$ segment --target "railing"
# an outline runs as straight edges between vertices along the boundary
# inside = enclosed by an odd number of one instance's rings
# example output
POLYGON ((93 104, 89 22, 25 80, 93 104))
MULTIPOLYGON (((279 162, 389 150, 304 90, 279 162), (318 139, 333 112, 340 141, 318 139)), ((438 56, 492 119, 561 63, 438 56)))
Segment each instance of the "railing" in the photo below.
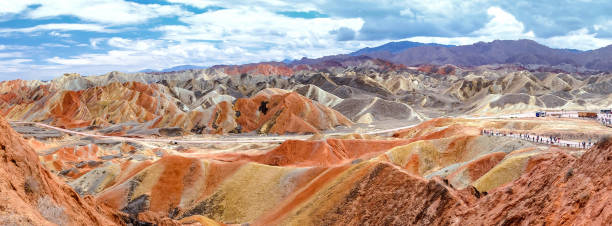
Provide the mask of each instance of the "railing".
POLYGON ((588 149, 592 147, 595 143, 590 141, 575 141, 563 140, 557 137, 553 136, 541 136, 536 134, 526 133, 527 134, 520 133, 508 132, 484 129, 480 131, 482 135, 503 137, 507 137, 524 140, 536 143, 546 144, 551 145, 555 145, 561 147, 567 147, 584 149, 588 149))
MULTIPOLYGON (((547 117, 568 118, 590 119, 595 119, 600 123, 608 127, 612 127, 612 114, 608 113, 597 113, 597 117, 588 117, 580 116, 581 112, 575 111, 538 111, 545 113, 544 116, 538 116, 538 112, 533 114, 537 117, 547 117)), ((595 112, 591 112, 592 115, 595 112)))

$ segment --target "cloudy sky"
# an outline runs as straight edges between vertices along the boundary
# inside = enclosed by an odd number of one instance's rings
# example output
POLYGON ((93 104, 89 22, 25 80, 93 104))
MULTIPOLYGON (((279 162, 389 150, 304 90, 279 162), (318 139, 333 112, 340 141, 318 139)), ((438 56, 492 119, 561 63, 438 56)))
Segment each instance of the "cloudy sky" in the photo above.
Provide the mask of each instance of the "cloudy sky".
POLYGON ((467 44, 498 39, 532 39, 554 48, 569 48, 583 50, 591 50, 612 44, 612 2, 605 0, 412 0, 395 1, 391 0, 370 1, 316 0, 312 1, 290 0, 254 0, 246 1, 224 0, 169 0, 165 1, 119 0, 0 0, 0 80, 15 79, 50 79, 67 72, 77 72, 85 75, 100 74, 115 70, 130 72, 147 68, 158 69, 187 64, 208 66, 219 64, 236 64, 307 57, 311 58, 350 52, 364 47, 380 45, 390 41, 404 40, 450 44, 467 44))

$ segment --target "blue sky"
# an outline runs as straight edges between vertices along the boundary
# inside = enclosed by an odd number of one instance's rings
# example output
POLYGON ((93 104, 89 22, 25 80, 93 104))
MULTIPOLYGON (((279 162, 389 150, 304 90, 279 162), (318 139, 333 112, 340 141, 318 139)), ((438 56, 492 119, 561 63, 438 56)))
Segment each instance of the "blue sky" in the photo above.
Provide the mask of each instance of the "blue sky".
POLYGON ((612 3, 608 0, 517 0, 513 1, 459 0, 347 1, 315 0, 310 2, 293 0, 256 0, 246 1, 224 0, 169 0, 165 1, 93 0, 1 0, 0 5, 0 80, 17 79, 35 79, 48 80, 64 73, 73 72, 89 75, 102 74, 113 70, 131 72, 148 68, 159 69, 186 64, 207 66, 219 64, 236 64, 307 57, 311 58, 350 52, 364 47, 380 45, 390 41, 405 40, 446 44, 469 44, 479 41, 491 41, 497 39, 532 39, 551 47, 587 50, 599 48, 612 44, 612 3))

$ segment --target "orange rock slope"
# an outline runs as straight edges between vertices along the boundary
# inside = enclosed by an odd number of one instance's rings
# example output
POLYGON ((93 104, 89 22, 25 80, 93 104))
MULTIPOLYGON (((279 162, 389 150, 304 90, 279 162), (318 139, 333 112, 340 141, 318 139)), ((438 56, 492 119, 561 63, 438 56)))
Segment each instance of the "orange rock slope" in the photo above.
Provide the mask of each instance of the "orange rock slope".
POLYGON ((49 122, 53 125, 66 128, 81 128, 91 126, 99 128, 107 128, 119 123, 127 123, 119 127, 100 131, 110 135, 126 135, 127 130, 136 135, 164 134, 157 128, 172 128, 199 133, 220 133, 257 131, 263 133, 315 133, 342 125, 350 126, 351 122, 341 114, 334 110, 294 92, 262 93, 251 98, 239 98, 235 104, 224 101, 205 109, 201 107, 189 109, 179 104, 178 100, 173 97, 167 87, 156 84, 147 84, 136 82, 116 83, 76 91, 68 90, 49 91, 43 85, 37 90, 30 89, 28 85, 20 81, 1 82, 2 91, 18 87, 15 91, 7 92, 0 96, 0 106, 7 117, 12 120, 41 121, 49 122), (20 99, 15 97, 25 97, 20 99))
POLYGON ((340 125, 350 126, 352 122, 338 112, 319 103, 311 100, 294 92, 288 92, 286 93, 272 93, 274 94, 261 93, 251 98, 243 98, 236 101, 234 108, 237 113, 236 122, 241 125, 243 131, 257 131, 261 133, 274 133, 278 134, 291 133, 316 133, 322 130, 330 129, 340 125))
POLYGON ((595 147, 589 150, 582 156, 578 158, 562 153, 557 153, 554 158, 542 162, 536 165, 519 179, 505 186, 497 188, 469 208, 457 210, 457 216, 466 225, 474 224, 541 225, 612 225, 612 171, 612 139, 608 139, 601 142, 595 147))
POLYGON ((0 82, 0 113, 5 116, 9 114, 16 105, 27 104, 32 104, 35 102, 48 97, 50 93, 49 85, 37 84, 38 82, 19 80, 8 81, 0 82))
POLYGON ((453 65, 442 65, 444 66, 432 65, 427 64, 425 65, 420 65, 417 70, 420 71, 428 73, 432 73, 444 75, 454 75, 456 72, 457 68, 453 65))
POLYGON ((0 225, 49 225, 53 224, 66 225, 114 225, 119 224, 121 215, 105 206, 99 205, 90 197, 82 198, 67 185, 56 181, 55 177, 42 167, 36 154, 24 140, 0 117, 0 225))
MULTIPOLYGON (((287 141, 276 148, 256 154, 200 154, 195 152, 166 155, 156 162, 130 162, 114 167, 113 176, 97 177, 95 173, 87 173, 74 183, 79 189, 96 195, 96 199, 116 209, 144 218, 151 216, 167 216, 185 222, 202 222, 215 221, 234 224, 249 223, 256 225, 353 225, 357 224, 422 225, 428 224, 443 225, 558 224, 610 224, 610 187, 612 182, 608 161, 612 158, 612 142, 607 141, 588 151, 580 157, 581 152, 541 146, 505 137, 491 137, 474 134, 474 127, 454 124, 447 120, 435 120, 416 127, 407 139, 372 140, 364 139, 329 139, 322 141, 287 141), (98 181, 105 181, 98 187, 90 187, 98 181)), ((111 166, 99 170, 112 170, 111 166)))
POLYGON ((275 75, 290 76, 294 74, 294 70, 292 68, 288 67, 284 64, 280 63, 259 63, 255 64, 238 65, 226 66, 216 66, 212 69, 222 69, 225 74, 232 75, 252 74, 261 75, 275 75))
POLYGON ((77 178, 92 169, 95 168, 102 163, 98 157, 99 153, 99 149, 97 145, 93 144, 83 146, 61 147, 49 153, 43 153, 41 157, 42 162, 45 164, 47 169, 60 173, 71 178, 77 178))
POLYGON ((305 140, 292 140, 286 141, 276 148, 265 153, 252 155, 244 154, 231 154, 213 155, 209 158, 225 161, 249 161, 276 166, 328 166, 345 164, 360 158, 368 159, 373 157, 396 146, 404 145, 410 142, 406 140, 378 140, 356 139, 327 139, 325 140, 305 140))
POLYGON ((186 114, 181 112, 176 104, 154 84, 150 85, 137 82, 129 82, 125 83, 112 83, 106 86, 96 87, 77 91, 63 90, 50 93, 48 97, 29 102, 25 101, 17 103, 7 110, 7 118, 15 120, 21 120, 44 121, 48 119, 52 119, 52 124, 67 128, 71 128, 91 126, 107 126, 114 123, 131 121, 140 122, 155 120, 159 126, 177 126, 184 122, 186 114))
POLYGON ((279 224, 320 225, 359 225, 363 224, 406 225, 610 225, 612 221, 612 193, 609 189, 612 184, 611 164, 612 158, 612 140, 606 140, 577 159, 563 152, 557 151, 533 166, 517 180, 489 191, 487 195, 471 188, 456 190, 446 182, 436 178, 428 180, 413 176, 394 166, 385 163, 369 164, 349 168, 347 173, 339 175, 342 183, 332 183, 305 201, 300 201, 298 194, 292 200, 253 222, 257 225, 279 224))
MULTIPOLYGON (((476 144, 489 137, 457 136, 429 141, 391 140, 354 140, 328 139, 324 141, 286 141, 278 147, 265 153, 253 155, 202 155, 191 153, 180 156, 166 156, 132 176, 117 180, 97 195, 98 199, 115 208, 134 213, 149 211, 162 215, 172 215, 178 219, 201 215, 226 223, 237 223, 252 222, 264 224, 286 224, 317 225, 339 216, 331 215, 321 219, 311 214, 333 214, 336 208, 357 208, 344 205, 342 200, 349 196, 351 190, 364 188, 363 180, 371 180, 385 185, 387 190, 399 184, 412 184, 406 190, 418 189, 427 190, 429 185, 442 190, 451 185, 428 181, 422 177, 442 168, 469 160, 482 153, 489 153, 494 148, 484 149, 476 144), (394 175, 403 179, 393 182, 388 177, 376 178, 380 169, 388 171, 385 175, 394 175), (315 205, 319 209, 311 209, 315 205)), ((474 177, 458 181, 470 183, 501 160, 502 153, 493 155, 492 161, 478 160, 464 170, 474 177)), ((425 198, 406 209, 424 208, 428 198, 425 198)), ((375 184, 362 194, 365 195, 378 188, 375 184)), ((407 199, 414 200, 421 194, 411 193, 407 199)), ((407 213, 410 220, 418 214, 407 213)), ((425 218, 428 222, 434 216, 430 214, 425 218)), ((388 198, 381 196, 377 202, 388 198)), ((435 199, 436 195, 431 193, 431 198, 435 199)), ((407 202, 402 199, 397 202, 407 202)), ((361 205, 356 201, 355 206, 361 205)), ((84 185, 91 184, 85 181, 84 185)))

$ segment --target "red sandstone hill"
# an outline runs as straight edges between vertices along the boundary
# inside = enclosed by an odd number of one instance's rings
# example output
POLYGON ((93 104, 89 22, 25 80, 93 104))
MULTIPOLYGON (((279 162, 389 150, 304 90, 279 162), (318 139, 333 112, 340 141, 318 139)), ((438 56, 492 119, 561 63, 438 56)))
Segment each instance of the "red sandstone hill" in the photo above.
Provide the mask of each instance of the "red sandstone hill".
MULTIPOLYGON (((24 98, 34 97, 30 100, 15 102, 15 100, 4 101, 0 100, 0 104, 9 119, 16 120, 26 120, 41 121, 52 119, 52 124, 67 128, 85 127, 92 125, 105 125, 122 122, 131 121, 143 122, 152 120, 163 121, 168 116, 184 118, 184 115, 178 115, 180 111, 174 102, 163 93, 156 84, 145 84, 137 82, 127 82, 125 83, 110 83, 109 85, 90 88, 76 91, 68 90, 60 90, 50 93, 45 87, 21 92, 20 96, 24 98)), ((21 85, 21 91, 29 86, 21 85)), ((13 95, 9 93, 5 95, 13 95)))
POLYGON ((22 104, 31 104, 35 102, 48 97, 50 93, 49 85, 44 85, 40 84, 36 86, 29 86, 28 81, 22 80, 14 80, 10 81, 0 82, 0 114, 6 116, 12 109, 15 105, 22 104))
POLYGON ((46 121, 55 126, 66 128, 81 128, 91 126, 103 128, 122 123, 129 123, 120 127, 99 131, 110 135, 124 135, 129 130, 144 134, 155 134, 154 128, 175 128, 182 131, 200 131, 206 133, 248 132, 256 130, 262 133, 316 133, 342 125, 350 126, 352 122, 338 112, 328 107, 294 92, 290 92, 280 89, 266 89, 254 97, 238 99, 235 104, 227 101, 222 101, 206 109, 200 107, 193 109, 185 109, 166 86, 155 84, 148 84, 137 82, 113 83, 103 86, 98 86, 75 91, 71 90, 56 90, 51 92, 44 86, 34 89, 18 80, 0 84, 0 110, 8 119, 28 121, 46 121))
POLYGON ((612 193, 609 189, 612 185, 612 140, 607 140, 588 151, 581 158, 575 158, 560 151, 543 158, 518 180, 492 190, 488 194, 479 192, 472 187, 461 190, 457 190, 440 179, 425 180, 406 172, 398 167, 385 163, 372 164, 354 170, 340 183, 335 184, 315 197, 303 203, 296 202, 299 197, 256 221, 255 225, 279 224, 346 225, 520 225, 612 225, 612 193))
MULTIPOLYGON (((332 56, 328 59, 325 57, 317 59, 308 59, 306 58, 287 64, 280 62, 267 62, 238 65, 217 65, 210 68, 218 71, 219 70, 229 75, 241 75, 245 74, 254 75, 272 75, 291 76, 300 71, 311 70, 324 70, 336 67, 367 67, 376 68, 380 70, 405 70, 407 67, 401 64, 396 64, 389 61, 367 56, 353 56, 343 55, 341 56, 332 56)), ((447 66, 441 68, 450 68, 447 66)))
POLYGON ((0 225, 49 225, 53 223, 61 225, 114 225, 119 224, 121 215, 105 206, 99 205, 90 197, 82 198, 67 185, 57 181, 54 176, 42 167, 34 150, 0 117, 0 225))
POLYGON ((472 225, 476 224, 495 225, 612 225, 612 163, 612 139, 607 139, 588 151, 582 156, 578 158, 562 153, 557 154, 554 158, 544 161, 536 165, 519 179, 507 185, 498 188, 476 202, 469 208, 457 210, 457 217, 462 220, 462 225, 472 225))
POLYGON ((27 142, 22 139, 20 134, 16 133, 0 115, 0 225, 123 225, 142 224, 146 225, 150 222, 160 225, 178 225, 178 223, 164 216, 152 215, 142 215, 137 219, 99 202, 91 196, 80 197, 70 186, 61 182, 41 165, 38 155, 27 142))
POLYGON ((278 134, 291 133, 317 133, 322 130, 332 129, 336 126, 341 125, 349 126, 353 123, 344 116, 338 112, 317 102, 311 100, 295 92, 288 92, 280 90, 284 92, 269 94, 262 92, 251 98, 242 98, 237 100, 233 108, 237 112, 236 122, 241 125, 243 131, 257 131, 261 133, 274 133, 278 134))
POLYGON ((410 143, 410 141, 404 140, 381 140, 359 139, 330 139, 323 140, 289 140, 284 142, 276 148, 265 153, 253 155, 243 154, 225 154, 212 156, 211 158, 226 161, 251 161, 274 166, 328 166, 345 164, 359 158, 369 159, 377 155, 394 147, 404 145, 410 143))
MULTIPOLYGON (((463 136, 474 132, 472 127, 446 126, 449 120, 437 120, 427 124, 433 127, 448 127, 442 130, 420 128, 424 132, 414 131, 412 139, 380 141, 372 140, 287 141, 277 148, 261 154, 227 156, 167 155, 153 163, 114 179, 110 186, 97 195, 97 199, 117 209, 139 215, 146 213, 184 219, 191 217, 205 217, 227 223, 251 223, 255 225, 352 225, 360 224, 383 225, 453 225, 578 224, 609 224, 611 213, 608 187, 612 185, 611 174, 612 142, 602 143, 580 157, 573 157, 577 153, 552 147, 526 160, 524 167, 513 167, 508 161, 520 160, 517 156, 534 150, 519 145, 513 140, 505 141, 512 146, 508 154, 495 149, 505 144, 498 138, 483 136, 463 136), (473 181, 490 172, 493 168, 506 172, 517 171, 517 176, 486 190, 477 191, 473 181), (441 168, 451 169, 449 176, 425 173, 441 168), (446 166, 467 162, 454 170, 446 166), (378 153, 393 148, 373 158, 372 154, 378 153), (457 182, 467 183, 460 189, 457 182)), ((497 174, 497 179, 509 176, 497 174)))
POLYGON ((444 75, 451 75, 455 74, 457 69, 456 66, 452 65, 444 65, 442 66, 427 64, 423 65, 419 65, 417 70, 420 71, 427 73, 432 73, 444 75))
POLYGON ((290 76, 294 74, 294 70, 283 63, 273 62, 267 63, 259 63, 240 65, 225 65, 213 66, 212 69, 221 69, 225 73, 229 75, 256 74, 267 75, 277 75, 290 76))

